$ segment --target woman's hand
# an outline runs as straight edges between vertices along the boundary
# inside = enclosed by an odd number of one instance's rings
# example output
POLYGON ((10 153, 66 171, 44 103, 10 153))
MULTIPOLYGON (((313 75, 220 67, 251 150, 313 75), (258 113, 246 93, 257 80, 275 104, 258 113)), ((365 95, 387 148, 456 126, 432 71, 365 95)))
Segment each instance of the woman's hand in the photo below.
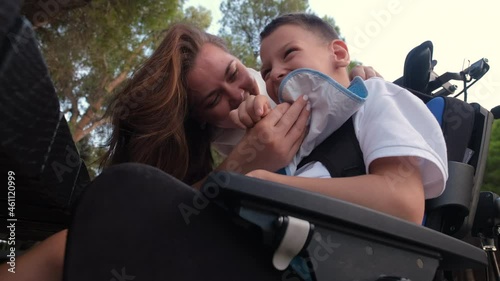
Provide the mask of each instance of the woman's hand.
POLYGON ((349 76, 350 80, 352 80, 357 76, 361 77, 364 80, 366 80, 373 77, 379 77, 383 78, 374 68, 369 66, 357 65, 350 71, 349 76))
POLYGON ((307 128, 306 124, 310 113, 310 106, 307 101, 307 96, 304 96, 296 101, 291 105, 287 103, 280 104, 251 128, 219 167, 218 170, 227 170, 245 174, 251 171, 261 169, 273 172, 289 164, 299 148, 306 134, 307 128))

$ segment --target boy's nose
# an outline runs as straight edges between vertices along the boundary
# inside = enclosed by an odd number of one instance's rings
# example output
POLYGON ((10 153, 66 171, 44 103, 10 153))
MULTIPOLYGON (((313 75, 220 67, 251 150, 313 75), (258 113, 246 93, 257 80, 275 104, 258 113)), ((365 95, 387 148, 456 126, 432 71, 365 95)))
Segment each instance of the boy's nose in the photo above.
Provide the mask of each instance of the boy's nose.
POLYGON ((277 91, 282 81, 287 74, 288 73, 286 70, 283 69, 274 71, 273 72, 271 75, 271 79, 273 86, 276 90, 277 91))
POLYGON ((284 77, 287 75, 287 71, 284 69, 275 69, 277 70, 273 70, 273 71, 271 74, 271 79, 275 87, 279 88, 279 86, 284 77))
POLYGON ((285 70, 281 69, 276 69, 278 70, 273 71, 271 75, 272 80, 276 82, 281 83, 281 81, 286 75, 287 74, 285 70))

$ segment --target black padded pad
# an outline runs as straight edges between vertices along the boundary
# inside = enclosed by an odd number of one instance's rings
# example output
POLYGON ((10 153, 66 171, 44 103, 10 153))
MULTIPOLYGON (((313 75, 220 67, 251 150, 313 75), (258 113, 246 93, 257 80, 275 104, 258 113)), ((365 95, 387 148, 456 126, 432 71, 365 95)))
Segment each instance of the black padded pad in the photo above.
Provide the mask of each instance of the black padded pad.
MULTIPOLYGON (((9 170, 15 172, 16 202, 15 216, 18 220, 16 231, 17 239, 40 239, 66 226, 69 216, 69 209, 77 196, 89 181, 88 172, 78 152, 65 119, 60 111, 59 102, 45 62, 39 49, 30 23, 19 15, 15 16, 18 9, 10 7, 10 1, 0 3, 0 14, 4 7, 12 13, 4 13, 10 18, 1 18, 2 22, 8 22, 10 27, 7 31, 2 24, 0 30, 2 51, 0 59, 0 172, 5 176, 9 170)), ((0 204, 7 206, 7 192, 0 194, 0 204)), ((1 208, 0 218, 8 217, 7 208, 1 208)), ((0 236, 7 230, 0 224, 0 236)), ((3 224, 6 220, 0 219, 3 224)))
POLYGON ((432 65, 433 45, 431 41, 425 41, 420 45, 411 50, 408 54, 405 60, 403 81, 401 86, 417 91, 424 93, 427 93, 427 86, 429 81, 430 75, 432 69, 432 65))

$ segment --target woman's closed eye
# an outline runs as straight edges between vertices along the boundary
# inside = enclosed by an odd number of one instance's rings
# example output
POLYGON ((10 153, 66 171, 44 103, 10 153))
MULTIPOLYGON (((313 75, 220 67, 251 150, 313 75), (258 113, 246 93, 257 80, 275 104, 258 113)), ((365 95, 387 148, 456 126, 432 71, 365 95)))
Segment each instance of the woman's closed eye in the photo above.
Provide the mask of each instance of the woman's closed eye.
POLYGON ((234 82, 236 79, 239 73, 239 69, 236 67, 233 72, 229 75, 228 80, 230 82, 234 82))
POLYGON ((212 94, 208 103, 207 102, 206 108, 212 108, 216 106, 219 102, 221 97, 221 95, 218 91, 217 93, 212 94))

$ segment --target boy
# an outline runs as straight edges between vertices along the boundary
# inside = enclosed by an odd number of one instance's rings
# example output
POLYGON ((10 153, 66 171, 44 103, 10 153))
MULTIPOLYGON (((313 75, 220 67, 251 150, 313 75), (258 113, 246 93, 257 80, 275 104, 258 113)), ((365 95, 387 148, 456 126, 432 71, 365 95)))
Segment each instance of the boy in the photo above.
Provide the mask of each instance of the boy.
MULTIPOLYGON (((363 82, 370 96, 353 116, 353 125, 366 168, 366 174, 352 177, 331 178, 323 163, 313 162, 307 164, 296 172, 294 176, 287 176, 260 170, 253 171, 248 175, 301 188, 361 205, 420 224, 423 217, 425 199, 439 196, 443 192, 447 176, 447 159, 444 138, 437 122, 423 102, 406 90, 378 78, 373 78, 363 82)), ((314 15, 302 14, 287 14, 277 18, 268 25, 261 34, 261 52, 262 68, 261 73, 266 83, 267 92, 275 102, 279 102, 279 88, 284 79, 291 71, 302 68, 309 68, 323 73, 345 88, 350 86, 347 70, 350 60, 348 49, 330 25, 314 15)), ((254 116, 259 110, 247 113, 254 116)), ((265 105, 255 104, 254 109, 265 105)))

